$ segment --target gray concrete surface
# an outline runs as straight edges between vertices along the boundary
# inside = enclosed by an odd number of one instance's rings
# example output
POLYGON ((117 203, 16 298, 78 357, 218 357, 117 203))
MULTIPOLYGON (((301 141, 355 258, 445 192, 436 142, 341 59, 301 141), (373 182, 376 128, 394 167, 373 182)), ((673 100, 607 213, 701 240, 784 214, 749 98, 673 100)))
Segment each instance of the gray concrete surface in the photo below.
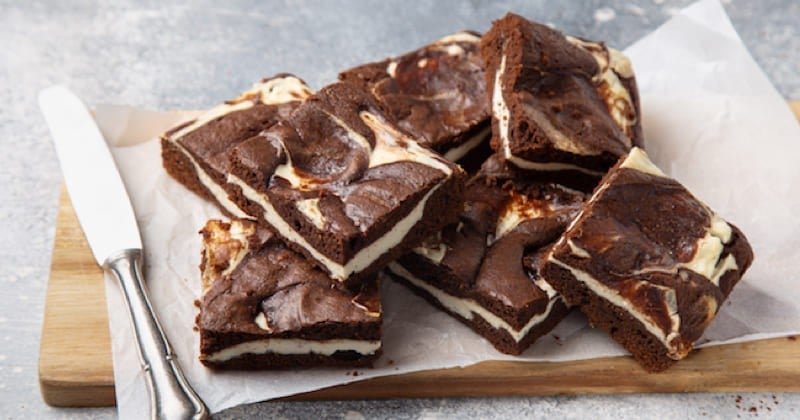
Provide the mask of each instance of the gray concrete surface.
MULTIPOLYGON (((39 89, 55 83, 67 83, 89 102, 120 103, 160 109, 208 107, 250 85, 255 79, 281 71, 296 72, 317 88, 334 79, 338 69, 414 48, 447 33, 464 28, 486 30, 492 20, 511 10, 537 20, 552 23, 567 32, 608 41, 610 45, 624 47, 661 24, 689 1, 652 0, 558 1, 324 1, 216 2, 208 0, 189 3, 145 0, 48 2, 0 0, 0 221, 3 233, 0 242, 0 416, 7 418, 105 418, 114 416, 114 409, 58 409, 45 406, 39 394, 36 369, 44 298, 51 253, 60 179, 58 164, 34 99, 39 89)), ((519 398, 423 399, 410 400, 286 403, 265 403, 232 409, 220 414, 221 418, 493 418, 542 417, 573 418, 675 418, 800 417, 800 394, 739 394, 712 394, 519 398)), ((725 6, 750 51, 785 97, 800 99, 800 0, 728 0, 725 6)))

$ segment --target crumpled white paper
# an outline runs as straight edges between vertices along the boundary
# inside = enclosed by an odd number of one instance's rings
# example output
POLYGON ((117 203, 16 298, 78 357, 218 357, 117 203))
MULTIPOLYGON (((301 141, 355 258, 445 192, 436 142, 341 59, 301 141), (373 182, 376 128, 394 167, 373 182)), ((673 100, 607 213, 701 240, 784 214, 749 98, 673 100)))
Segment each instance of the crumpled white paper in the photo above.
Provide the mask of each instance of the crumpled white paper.
MULTIPOLYGON (((800 224, 794 214, 800 199, 800 128, 787 106, 744 47, 717 0, 696 3, 626 50, 633 61, 641 94, 647 150, 656 163, 747 234, 755 250, 756 261, 701 340, 702 345, 732 343, 800 333, 800 292, 794 280, 800 255, 800 224)), ((145 274, 155 308, 188 379, 213 412, 236 405, 275 398, 369 378, 429 369, 463 366, 486 360, 560 361, 619 355, 626 353, 604 334, 589 328, 581 314, 574 313, 519 357, 504 356, 466 327, 394 283, 384 282, 384 355, 373 369, 363 369, 357 379, 345 374, 349 369, 319 369, 277 372, 211 372, 198 362, 198 335, 192 328, 197 310, 193 303, 200 293, 199 265, 200 239, 197 232, 209 218, 221 218, 220 212, 170 179, 161 166, 160 147, 154 136, 193 115, 189 112, 156 112, 117 106, 99 106, 95 115, 110 144, 132 201, 141 230, 145 252, 145 274)), ((120 418, 143 418, 147 409, 147 394, 124 304, 117 286, 109 279, 106 286, 111 328, 117 400, 120 418)))

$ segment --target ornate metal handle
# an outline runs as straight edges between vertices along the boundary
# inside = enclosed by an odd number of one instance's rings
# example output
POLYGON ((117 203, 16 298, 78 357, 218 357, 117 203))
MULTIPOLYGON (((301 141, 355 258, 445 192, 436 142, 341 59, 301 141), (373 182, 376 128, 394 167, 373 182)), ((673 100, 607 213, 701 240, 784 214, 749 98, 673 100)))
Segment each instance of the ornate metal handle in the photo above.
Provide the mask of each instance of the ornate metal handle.
POLYGON ((129 312, 136 341, 141 365, 146 374, 150 398, 150 418, 155 419, 208 419, 208 409, 186 380, 177 362, 176 358, 155 314, 142 278, 140 266, 142 258, 141 250, 130 249, 111 256, 105 262, 104 266, 120 283, 129 312))

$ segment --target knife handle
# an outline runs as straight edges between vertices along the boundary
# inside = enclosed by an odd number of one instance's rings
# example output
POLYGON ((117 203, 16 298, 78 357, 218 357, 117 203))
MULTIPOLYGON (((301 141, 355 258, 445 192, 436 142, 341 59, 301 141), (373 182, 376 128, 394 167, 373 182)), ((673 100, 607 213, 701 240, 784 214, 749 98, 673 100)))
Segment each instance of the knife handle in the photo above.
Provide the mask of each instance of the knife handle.
POLYGON ((104 266, 120 283, 129 313, 137 345, 140 362, 148 384, 150 400, 150 419, 204 419, 208 417, 208 409, 186 380, 178 364, 177 359, 152 307, 141 273, 142 251, 137 249, 128 249, 109 257, 105 262, 104 266))

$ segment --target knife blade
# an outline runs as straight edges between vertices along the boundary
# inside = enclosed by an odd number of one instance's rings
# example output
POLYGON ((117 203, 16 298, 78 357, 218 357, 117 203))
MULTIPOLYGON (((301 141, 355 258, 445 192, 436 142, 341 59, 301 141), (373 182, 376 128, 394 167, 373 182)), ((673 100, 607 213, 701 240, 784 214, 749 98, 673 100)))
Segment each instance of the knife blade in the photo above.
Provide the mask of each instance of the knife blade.
POLYGON ((154 312, 141 274, 142 244, 134 213, 126 190, 109 149, 90 112, 79 98, 66 87, 54 86, 39 92, 39 105, 50 131, 72 204, 95 259, 120 285, 128 308, 137 345, 141 368, 145 371, 150 399, 150 418, 207 418, 208 410, 186 380, 169 343, 154 312))

